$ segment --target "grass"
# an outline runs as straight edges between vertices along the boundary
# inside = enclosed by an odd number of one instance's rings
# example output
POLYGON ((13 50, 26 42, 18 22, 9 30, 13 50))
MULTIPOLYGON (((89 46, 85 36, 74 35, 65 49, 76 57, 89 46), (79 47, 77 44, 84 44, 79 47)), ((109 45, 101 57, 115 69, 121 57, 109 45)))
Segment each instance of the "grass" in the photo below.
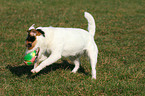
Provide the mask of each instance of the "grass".
POLYGON ((145 45, 145 12, 145 1, 143 0, 79 0, 23 0, 0 0, 0 19, 1 23, 0 24, 0 63, 0 95, 3 96, 56 96, 94 96, 111 95, 115 96, 122 95, 130 95, 141 96, 145 95, 145 86, 144 88, 145 80, 144 76, 145 72, 145 59, 144 55, 145 45), (77 27, 87 29, 87 22, 83 16, 83 11, 88 11, 94 16, 96 23, 97 28, 95 38, 96 43, 99 49, 99 54, 97 66, 97 79, 92 81, 91 76, 91 71, 90 64, 86 57, 83 56, 81 59, 82 64, 80 70, 76 74, 72 74, 71 71, 73 69, 74 65, 70 63, 68 59, 64 60, 60 60, 53 65, 49 66, 36 75, 32 77, 30 71, 34 66, 24 66, 23 60, 25 49, 25 39, 27 34, 26 31, 34 22, 38 26, 48 26, 71 27, 77 27))

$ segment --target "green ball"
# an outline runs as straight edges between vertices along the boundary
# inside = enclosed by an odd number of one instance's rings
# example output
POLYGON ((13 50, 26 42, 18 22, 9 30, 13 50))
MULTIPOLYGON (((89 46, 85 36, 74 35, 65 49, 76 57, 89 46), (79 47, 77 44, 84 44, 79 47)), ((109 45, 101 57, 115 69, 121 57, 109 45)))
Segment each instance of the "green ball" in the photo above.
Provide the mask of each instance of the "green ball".
POLYGON ((36 54, 36 50, 35 50, 31 52, 26 55, 25 55, 24 59, 24 63, 27 65, 29 65, 33 64, 34 60, 35 62, 36 54))

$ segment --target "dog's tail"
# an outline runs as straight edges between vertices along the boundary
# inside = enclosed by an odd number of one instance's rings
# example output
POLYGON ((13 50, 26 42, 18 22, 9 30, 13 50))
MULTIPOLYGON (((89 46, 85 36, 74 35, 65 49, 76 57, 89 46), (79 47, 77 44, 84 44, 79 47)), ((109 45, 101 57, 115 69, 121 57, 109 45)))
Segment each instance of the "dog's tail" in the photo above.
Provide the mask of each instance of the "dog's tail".
POLYGON ((95 25, 95 21, 93 17, 90 13, 86 12, 84 14, 85 17, 88 21, 88 30, 90 34, 94 36, 95 34, 96 26, 95 25))

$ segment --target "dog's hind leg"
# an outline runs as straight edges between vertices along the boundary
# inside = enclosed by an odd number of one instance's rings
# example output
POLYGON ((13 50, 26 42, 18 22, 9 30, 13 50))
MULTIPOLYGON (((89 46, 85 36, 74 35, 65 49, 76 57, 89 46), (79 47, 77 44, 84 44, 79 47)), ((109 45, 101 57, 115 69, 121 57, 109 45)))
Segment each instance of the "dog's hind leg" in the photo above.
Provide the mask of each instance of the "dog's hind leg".
POLYGON ((79 58, 77 58, 74 60, 71 59, 75 65, 74 69, 71 71, 74 73, 76 73, 78 70, 80 66, 80 62, 79 58))
POLYGON ((92 43, 90 47, 87 49, 88 55, 88 56, 90 59, 90 61, 92 69, 92 79, 96 79, 96 69, 97 59, 98 53, 98 49, 95 43, 92 43))

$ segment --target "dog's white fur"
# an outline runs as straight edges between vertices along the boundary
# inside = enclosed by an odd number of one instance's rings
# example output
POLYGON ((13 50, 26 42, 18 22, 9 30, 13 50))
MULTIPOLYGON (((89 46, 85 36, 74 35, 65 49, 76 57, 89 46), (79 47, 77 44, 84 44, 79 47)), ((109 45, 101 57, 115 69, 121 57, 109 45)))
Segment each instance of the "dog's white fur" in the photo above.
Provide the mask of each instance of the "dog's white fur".
MULTIPOLYGON (((39 47, 40 49, 37 62, 34 65, 34 69, 31 70, 32 73, 36 73, 43 69, 43 68, 52 64, 62 57, 62 56, 67 57, 69 56, 74 63, 75 65, 74 70, 73 68, 72 72, 76 73, 79 68, 80 64, 79 59, 80 55, 83 54, 84 51, 86 51, 90 60, 91 65, 92 69, 92 78, 95 79, 96 79, 96 65, 97 61, 98 51, 97 45, 96 45, 94 40, 95 30, 95 23, 94 19, 91 14, 90 14, 87 12, 85 12, 85 17, 88 21, 88 31, 78 28, 69 28, 51 27, 39 27, 35 29, 40 29, 45 32, 45 37, 41 35, 40 36, 36 36, 37 42, 37 43, 33 49, 28 50, 27 48, 26 53, 27 54, 35 50, 39 47), (39 64, 40 62, 40 66, 39 64)), ((34 25, 33 25, 28 29, 34 29, 34 25)))

